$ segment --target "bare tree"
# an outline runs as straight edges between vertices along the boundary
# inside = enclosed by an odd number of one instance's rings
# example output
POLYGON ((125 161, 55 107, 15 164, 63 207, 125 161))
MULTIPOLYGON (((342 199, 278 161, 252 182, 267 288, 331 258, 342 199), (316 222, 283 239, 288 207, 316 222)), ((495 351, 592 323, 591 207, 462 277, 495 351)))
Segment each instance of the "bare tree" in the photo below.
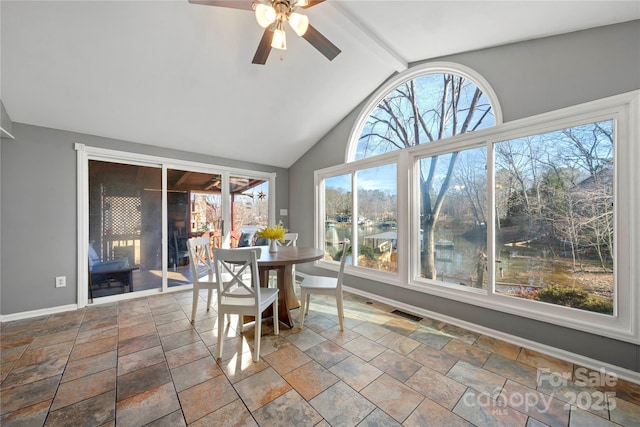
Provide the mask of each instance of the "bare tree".
MULTIPOLYGON (((487 117, 491 117, 491 107, 484 98, 482 91, 470 81, 461 76, 449 74, 437 74, 422 77, 408 81, 399 86, 383 99, 370 116, 360 139, 366 155, 372 155, 426 143, 477 129, 487 117)), ((424 243, 422 255, 422 273, 424 277, 434 280, 437 276, 435 261, 435 229, 447 191, 450 186, 458 158, 458 152, 451 152, 444 161, 447 162, 443 180, 437 177, 437 168, 442 156, 435 156, 421 162, 420 186, 421 198, 421 226, 424 232, 424 243)))
POLYGON ((598 180, 598 172, 604 168, 612 166, 613 152, 613 129, 605 122, 600 122, 589 125, 565 129, 561 133, 569 142, 565 145, 568 149, 562 153, 562 161, 566 164, 584 171, 594 180, 598 180))
POLYGON ((326 188, 325 193, 325 207, 327 219, 334 219, 339 215, 351 214, 351 192, 341 188, 340 189, 334 188, 326 188))
POLYGON ((590 195, 590 203, 586 206, 589 210, 589 218, 585 225, 587 237, 590 237, 588 244, 592 247, 598 257, 601 266, 605 271, 611 267, 609 260, 612 256, 613 242, 613 209, 609 208, 611 205, 611 193, 601 188, 590 195))
POLYGON ((487 213, 486 210, 488 206, 487 201, 486 173, 479 174, 480 171, 485 172, 486 168, 486 156, 482 159, 483 163, 480 165, 469 156, 464 156, 459 162, 455 175, 457 185, 456 188, 464 195, 468 202, 470 210, 477 224, 486 224, 487 213))
POLYGON ((510 176, 510 181, 516 184, 517 193, 514 193, 519 209, 525 213, 529 219, 533 219, 536 215, 538 204, 534 198, 532 201, 531 197, 537 195, 537 176, 535 164, 536 160, 532 155, 531 142, 526 138, 519 140, 507 141, 499 143, 495 145, 496 157, 496 164, 498 168, 507 171, 510 176))
POLYGON ((574 269, 578 267, 581 258, 597 258, 603 268, 607 269, 613 246, 613 172, 611 168, 613 157, 612 121, 604 121, 503 142, 496 144, 496 164, 503 177, 500 181, 505 182, 504 175, 508 176, 506 182, 513 181, 517 184, 516 198, 516 204, 508 208, 530 223, 527 231, 531 237, 547 236, 546 241, 551 244, 554 238, 560 238, 563 248, 570 248, 574 269))
POLYGON ((562 239, 563 247, 569 245, 572 258, 573 270, 577 269, 579 258, 580 236, 581 232, 580 230, 582 226, 578 208, 579 201, 574 193, 566 192, 561 195, 562 202, 554 212, 555 220, 553 224, 556 232, 556 235, 562 239))

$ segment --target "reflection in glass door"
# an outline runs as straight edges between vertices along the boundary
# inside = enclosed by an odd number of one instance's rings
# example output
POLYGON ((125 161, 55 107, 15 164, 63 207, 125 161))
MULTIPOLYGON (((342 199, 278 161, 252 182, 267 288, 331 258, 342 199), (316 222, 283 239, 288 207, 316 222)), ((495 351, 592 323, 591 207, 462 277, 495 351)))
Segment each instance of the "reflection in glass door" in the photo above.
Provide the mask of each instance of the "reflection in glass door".
POLYGON ((265 242, 259 242, 255 233, 269 224, 269 181, 264 179, 231 176, 229 179, 229 199, 231 208, 231 245, 240 247, 251 246, 258 244, 268 244, 265 242))
POLYGON ((96 298, 151 289, 158 289, 162 287, 161 262, 161 225, 162 221, 161 168, 91 160, 88 165, 89 177, 89 240, 88 255, 89 277, 89 298, 96 298))
POLYGON ((187 249, 187 239, 194 237, 209 237, 212 246, 218 248, 221 244, 224 224, 222 215, 223 211, 221 193, 222 178, 220 174, 215 174, 173 169, 167 169, 167 199, 168 275, 168 287, 192 284, 192 280, 187 249))

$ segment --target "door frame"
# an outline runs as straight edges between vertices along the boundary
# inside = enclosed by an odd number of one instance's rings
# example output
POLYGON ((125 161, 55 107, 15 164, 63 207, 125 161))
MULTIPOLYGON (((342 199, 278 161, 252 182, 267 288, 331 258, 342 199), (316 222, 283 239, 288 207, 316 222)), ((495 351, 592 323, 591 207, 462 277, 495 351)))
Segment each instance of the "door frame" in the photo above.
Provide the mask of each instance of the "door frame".
POLYGON ((168 224, 167 211, 167 169, 177 169, 195 172, 218 174, 222 176, 222 187, 221 202, 223 217, 224 231, 228 231, 230 225, 231 209, 228 205, 229 195, 229 179, 230 175, 263 179, 268 182, 269 190, 269 222, 272 226, 276 217, 275 203, 276 199, 276 172, 265 172, 169 158, 94 147, 77 142, 74 146, 77 153, 77 275, 78 279, 77 294, 77 308, 84 308, 88 303, 88 289, 86 285, 89 279, 87 266, 89 229, 89 160, 105 161, 151 167, 160 168, 162 176, 162 235, 161 239, 162 251, 162 285, 160 289, 154 289, 99 298, 95 303, 105 303, 172 291, 190 289, 192 285, 177 286, 169 288, 167 284, 168 260, 167 244, 168 240, 167 229, 168 224))

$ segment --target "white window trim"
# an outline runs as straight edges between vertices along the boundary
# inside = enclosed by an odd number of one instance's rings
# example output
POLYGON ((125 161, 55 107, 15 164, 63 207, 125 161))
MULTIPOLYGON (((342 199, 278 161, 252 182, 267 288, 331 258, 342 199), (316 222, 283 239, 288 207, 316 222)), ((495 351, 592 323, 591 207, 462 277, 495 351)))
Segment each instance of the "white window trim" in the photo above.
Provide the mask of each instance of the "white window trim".
MULTIPOLYGON (((394 152, 382 154, 382 155, 328 168, 314 172, 316 210, 315 208, 315 226, 314 242, 316 247, 324 247, 325 237, 325 226, 318 227, 317 224, 324 224, 326 216, 324 198, 324 180, 331 177, 348 174, 352 174, 352 194, 356 195, 356 180, 355 176, 357 171, 388 165, 392 163, 396 163, 398 194, 397 219, 398 241, 407 241, 407 236, 403 235, 409 216, 405 204, 400 203, 400 191, 409 187, 405 174, 404 182, 401 182, 400 168, 408 163, 398 163, 398 155, 405 157, 404 150, 394 152)), ((406 269, 402 269, 398 264, 398 272, 387 272, 363 267, 355 266, 355 256, 350 264, 345 265, 345 272, 356 271, 358 276, 374 280, 380 280, 397 285, 407 281, 406 269)), ((322 259, 315 263, 328 269, 337 271, 339 262, 322 259)), ((398 254, 404 253, 405 249, 398 248, 398 254)), ((356 231, 352 230, 352 237, 356 231)), ((408 168, 404 168, 405 173, 408 168)))
POLYGON ((360 136, 368 118, 379 103, 393 90, 400 85, 408 81, 425 75, 432 74, 442 73, 459 75, 471 81, 480 89, 487 98, 491 106, 495 124, 501 124, 503 120, 502 110, 497 95, 486 79, 474 70, 463 65, 451 62, 432 62, 412 67, 390 79, 381 86, 373 93, 365 103, 366 107, 362 109, 355 122, 350 133, 350 140, 345 155, 345 163, 351 162, 355 157, 357 149, 359 136, 360 136))
MULTIPOLYGON (((197 162, 88 146, 77 142, 74 147, 77 152, 77 241, 78 255, 77 262, 78 268, 77 273, 78 283, 88 283, 88 273, 87 269, 89 229, 88 218, 89 191, 88 186, 88 164, 89 160, 107 161, 158 168, 162 170, 162 189, 163 193, 162 210, 162 237, 161 242, 163 249, 163 275, 161 288, 101 298, 93 303, 100 304, 164 292, 188 289, 193 285, 178 286, 169 288, 167 284, 167 238, 166 231, 168 226, 166 196, 167 184, 166 175, 167 169, 183 169, 195 172, 222 174, 222 188, 229 189, 229 176, 265 179, 269 184, 269 220, 274 226, 276 215, 276 173, 250 170, 197 162)), ((87 286, 78 286, 77 293, 77 308, 86 307, 88 300, 87 286)), ((225 223, 229 224, 229 218, 225 218, 225 223)))
MULTIPOLYGON (((398 215, 400 220, 403 205, 407 207, 409 223, 398 222, 399 242, 401 235, 407 237, 419 229, 416 201, 418 188, 414 178, 409 178, 410 185, 406 192, 401 189, 403 178, 413 177, 416 160, 422 157, 471 147, 486 146, 488 158, 492 158, 494 143, 523 136, 606 119, 615 119, 616 143, 615 151, 616 191, 615 197, 616 263, 616 311, 613 316, 501 295, 490 291, 444 285, 440 282, 431 282, 419 277, 418 242, 405 240, 398 249, 398 274, 388 277, 375 270, 352 266, 346 272, 352 275, 491 309, 633 343, 640 343, 640 316, 637 312, 640 302, 640 290, 636 289, 640 275, 640 226, 634 219, 640 217, 640 186, 632 184, 640 182, 640 173, 635 166, 640 163, 640 90, 623 94, 519 120, 435 142, 316 171, 316 212, 323 211, 324 203, 321 184, 325 177, 348 173, 373 165, 388 163, 390 157, 395 157, 398 164, 398 215), (403 164, 408 164, 408 169, 404 169, 403 164), (405 254, 399 251, 407 249, 405 254)), ((315 264, 325 268, 336 269, 335 263, 320 261, 315 264)), ((489 279, 492 284, 496 269, 490 262, 489 279)), ((490 232, 488 250, 493 254, 493 231, 490 232)), ((322 231, 324 222, 316 218, 316 232, 322 231)), ((348 151, 353 151, 358 139, 352 134, 351 144, 348 151)), ((492 179, 492 170, 488 169, 488 179, 492 179)), ((316 234, 316 244, 322 243, 316 234)))

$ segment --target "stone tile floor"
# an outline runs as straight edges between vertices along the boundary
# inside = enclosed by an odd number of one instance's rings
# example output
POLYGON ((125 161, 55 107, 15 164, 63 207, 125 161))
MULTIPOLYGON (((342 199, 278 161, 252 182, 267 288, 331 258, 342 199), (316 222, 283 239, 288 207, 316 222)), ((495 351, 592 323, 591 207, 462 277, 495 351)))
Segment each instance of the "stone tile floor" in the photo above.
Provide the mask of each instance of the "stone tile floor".
POLYGON ((264 322, 260 362, 252 362, 253 326, 246 326, 244 336, 235 331, 236 321, 226 328, 223 359, 215 361, 217 328, 215 310, 205 311, 206 294, 202 293, 195 325, 190 324, 192 293, 187 291, 131 300, 3 324, 1 328, 0 425, 5 426, 211 426, 254 425, 265 426, 471 426, 587 426, 640 425, 640 385, 600 374, 549 356, 430 319, 413 321, 391 313, 394 308, 346 293, 345 331, 339 331, 333 300, 314 295, 304 330, 281 327, 281 335, 274 336, 270 318, 264 322), (611 384, 596 387, 579 382, 588 378, 611 384))

